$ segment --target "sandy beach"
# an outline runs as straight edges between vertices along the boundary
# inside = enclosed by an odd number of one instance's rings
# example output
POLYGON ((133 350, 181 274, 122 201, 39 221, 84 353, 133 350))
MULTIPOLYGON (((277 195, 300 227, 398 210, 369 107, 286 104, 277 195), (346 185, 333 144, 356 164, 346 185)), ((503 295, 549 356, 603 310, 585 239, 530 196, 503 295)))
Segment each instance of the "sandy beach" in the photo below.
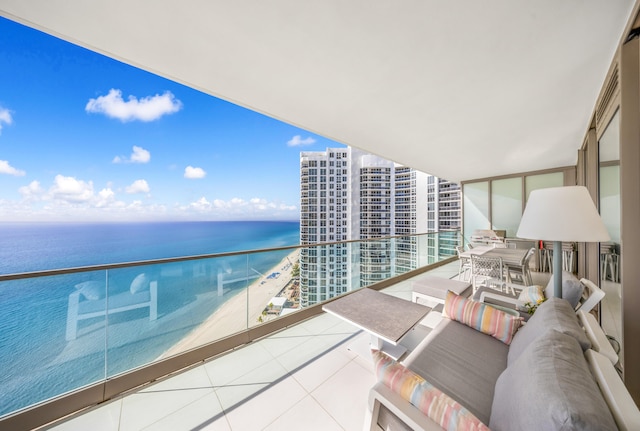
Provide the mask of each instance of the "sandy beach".
POLYGON ((218 339, 246 329, 247 304, 248 300, 248 324, 252 327, 260 324, 259 319, 268 320, 272 315, 264 316, 263 312, 270 302, 272 298, 280 293, 292 279, 293 264, 298 263, 299 251, 296 249, 268 272, 256 280, 248 287, 248 291, 241 292, 227 301, 205 321, 180 341, 170 348, 158 359, 162 359, 200 346, 218 339), (279 276, 269 276, 279 272, 279 276))

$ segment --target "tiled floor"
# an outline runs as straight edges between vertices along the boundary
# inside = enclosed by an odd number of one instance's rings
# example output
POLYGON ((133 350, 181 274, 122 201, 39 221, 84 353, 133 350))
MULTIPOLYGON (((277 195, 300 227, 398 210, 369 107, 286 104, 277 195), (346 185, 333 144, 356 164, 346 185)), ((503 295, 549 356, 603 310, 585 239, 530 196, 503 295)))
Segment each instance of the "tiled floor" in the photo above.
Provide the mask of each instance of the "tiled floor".
MULTIPOLYGON (((209 361, 201 365, 94 408, 47 429, 58 431, 77 430, 106 431, 153 430, 335 430, 362 430, 369 388, 375 383, 370 360, 354 352, 367 350, 369 335, 334 316, 323 314, 209 361)), ((411 300, 411 281, 404 281, 384 291, 389 294, 411 300)), ((434 270, 429 274, 450 278, 458 272, 458 262, 434 270)))

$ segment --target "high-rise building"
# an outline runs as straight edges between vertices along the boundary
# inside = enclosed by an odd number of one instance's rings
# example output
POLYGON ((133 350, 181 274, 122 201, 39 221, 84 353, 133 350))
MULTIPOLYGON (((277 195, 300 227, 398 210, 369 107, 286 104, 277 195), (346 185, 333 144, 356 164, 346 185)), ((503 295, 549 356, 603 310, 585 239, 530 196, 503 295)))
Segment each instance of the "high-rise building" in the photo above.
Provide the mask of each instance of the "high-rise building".
POLYGON ((459 235, 461 230, 462 210, 461 202, 462 200, 460 186, 447 180, 429 175, 427 180, 428 184, 427 193, 427 204, 428 232, 436 232, 440 233, 429 238, 428 242, 429 246, 428 255, 442 258, 455 255, 456 253, 455 247, 460 244, 459 235))
POLYGON ((301 244, 315 245, 301 251, 300 266, 301 306, 309 306, 345 292, 383 280, 395 274, 406 272, 443 255, 439 247, 440 241, 431 244, 426 236, 416 237, 418 233, 434 232, 440 229, 459 230, 460 222, 459 204, 460 200, 459 187, 453 184, 379 157, 349 147, 345 148, 329 148, 325 151, 301 152, 301 224, 301 244), (438 208, 437 202, 457 203, 457 214, 444 210, 434 214, 434 229, 430 227, 430 187, 436 191, 433 200, 438 208), (396 238, 373 241, 335 244, 341 241, 392 237, 396 238))

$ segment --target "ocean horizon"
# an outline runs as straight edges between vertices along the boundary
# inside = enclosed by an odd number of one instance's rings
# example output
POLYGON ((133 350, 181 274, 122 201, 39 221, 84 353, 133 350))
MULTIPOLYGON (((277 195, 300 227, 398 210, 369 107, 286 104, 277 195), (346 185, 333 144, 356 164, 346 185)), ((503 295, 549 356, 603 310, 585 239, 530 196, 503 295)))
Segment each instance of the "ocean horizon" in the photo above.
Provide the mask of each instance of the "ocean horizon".
POLYGON ((175 221, 171 222, 0 222, 0 274, 8 274, 85 266, 208 254, 293 246, 299 244, 299 221, 175 221))
MULTIPOLYGON (((222 271, 229 274, 251 271, 266 274, 293 250, 285 250, 182 263, 129 268, 5 282, 0 285, 0 368, 4 370, 0 378, 0 416, 153 361, 195 329, 227 301, 246 289, 248 281, 225 286, 224 296, 217 296, 215 288, 216 274, 222 271), (108 336, 105 331, 106 319, 101 317, 78 322, 78 338, 70 340, 65 339, 70 294, 76 291, 77 284, 93 279, 108 284, 108 296, 128 291, 132 280, 142 272, 158 281, 158 319, 150 323, 148 308, 129 311, 110 316, 108 336)), ((69 223, 0 223, 0 275, 177 257, 295 246, 299 244, 299 223, 283 221, 240 222, 69 223)))

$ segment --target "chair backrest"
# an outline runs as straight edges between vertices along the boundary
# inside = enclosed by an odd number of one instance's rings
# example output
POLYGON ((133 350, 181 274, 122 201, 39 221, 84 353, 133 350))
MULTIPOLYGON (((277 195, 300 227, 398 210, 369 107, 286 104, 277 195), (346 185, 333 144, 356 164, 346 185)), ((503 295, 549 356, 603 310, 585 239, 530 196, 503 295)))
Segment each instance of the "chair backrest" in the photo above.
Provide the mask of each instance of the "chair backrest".
POLYGON ((460 257, 460 254, 464 251, 464 247, 462 246, 456 246, 455 249, 457 253, 458 257, 460 257))
POLYGON ((502 258, 498 257, 487 257, 479 255, 471 255, 472 269, 472 274, 475 276, 479 276, 501 280, 504 278, 503 265, 502 258))
POLYGON ((605 292, 588 279, 583 278, 579 281, 583 284, 584 288, 583 294, 576 309, 577 310, 582 310, 586 313, 590 312, 605 296, 605 292))
POLYGON ((524 266, 528 265, 529 262, 531 258, 534 254, 535 252, 535 248, 531 248, 523 258, 521 264, 524 266))

